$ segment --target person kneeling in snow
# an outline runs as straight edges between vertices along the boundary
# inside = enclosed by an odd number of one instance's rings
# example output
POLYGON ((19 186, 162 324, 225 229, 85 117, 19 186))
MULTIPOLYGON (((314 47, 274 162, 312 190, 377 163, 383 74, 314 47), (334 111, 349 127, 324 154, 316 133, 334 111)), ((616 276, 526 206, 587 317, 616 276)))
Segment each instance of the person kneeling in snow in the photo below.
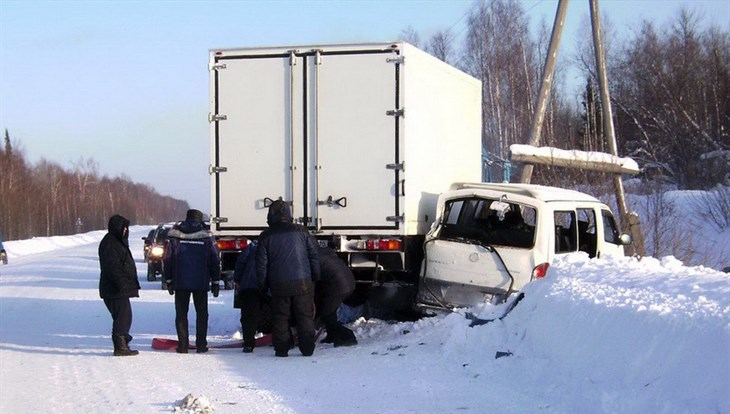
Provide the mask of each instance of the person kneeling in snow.
POLYGON ((140 286, 138 281, 135 263, 128 246, 129 221, 120 215, 114 215, 108 221, 108 232, 101 241, 98 250, 101 269, 99 287, 100 296, 103 300, 113 319, 112 334, 114 349, 114 356, 126 356, 137 355, 139 351, 129 349, 128 344, 133 338, 129 333, 132 321, 131 297, 139 297, 140 286))
POLYGON ((319 281, 316 286, 315 292, 316 316, 325 327, 327 335, 321 342, 326 343, 333 343, 335 347, 356 345, 357 341, 353 331, 341 324, 337 318, 337 311, 342 302, 355 291, 355 280, 353 274, 344 261, 337 256, 334 250, 324 247, 319 247, 319 256, 321 272, 319 281))

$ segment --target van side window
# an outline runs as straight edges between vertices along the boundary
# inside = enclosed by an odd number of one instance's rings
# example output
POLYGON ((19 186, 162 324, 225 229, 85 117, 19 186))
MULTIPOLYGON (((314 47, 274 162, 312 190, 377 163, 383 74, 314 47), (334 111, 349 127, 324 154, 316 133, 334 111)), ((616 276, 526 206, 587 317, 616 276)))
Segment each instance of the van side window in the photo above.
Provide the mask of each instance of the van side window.
POLYGON ((602 215, 604 226, 604 240, 609 243, 615 244, 619 245, 619 236, 618 227, 613 216, 611 212, 607 210, 602 210, 602 215))
POLYGON ((556 211, 554 214, 555 236, 555 253, 562 253, 577 251, 577 238, 576 219, 574 211, 556 211))
POLYGON ((578 250, 585 252, 592 258, 596 257, 597 244, 596 227, 596 215, 594 210, 590 208, 579 208, 577 211, 578 219, 577 223, 578 233, 578 250))

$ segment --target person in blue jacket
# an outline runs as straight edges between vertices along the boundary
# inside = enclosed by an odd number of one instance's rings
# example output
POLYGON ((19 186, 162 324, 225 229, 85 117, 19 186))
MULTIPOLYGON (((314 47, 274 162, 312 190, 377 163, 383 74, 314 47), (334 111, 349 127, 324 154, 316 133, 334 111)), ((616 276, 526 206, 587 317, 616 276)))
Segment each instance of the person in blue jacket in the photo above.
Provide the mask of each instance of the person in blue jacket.
POLYGON ((168 234, 168 239, 163 260, 163 271, 170 294, 175 296, 175 306, 176 314, 175 323, 178 339, 177 353, 187 353, 189 345, 188 314, 191 295, 195 306, 196 316, 196 352, 201 353, 207 352, 208 298, 207 293, 210 286, 214 297, 219 295, 220 265, 219 252, 216 241, 209 230, 203 222, 203 214, 198 210, 192 209, 187 211, 186 220, 173 227, 168 234))
POLYGON ((267 319, 270 300, 267 295, 258 288, 255 261, 258 242, 254 241, 240 253, 235 264, 234 271, 235 293, 234 307, 240 308, 240 320, 242 328, 243 344, 243 353, 253 352, 255 345, 255 336, 257 331, 269 333, 267 319))
POLYGON ((272 297, 272 339, 276 357, 287 357, 292 343, 289 321, 291 315, 296 322, 299 350, 303 356, 310 356, 314 353, 315 343, 314 302, 313 296, 315 283, 320 279, 320 269, 317 242, 304 226, 292 223, 291 211, 288 204, 280 199, 270 205, 267 217, 268 228, 260 234, 256 256, 256 265, 259 288, 269 290, 272 297))

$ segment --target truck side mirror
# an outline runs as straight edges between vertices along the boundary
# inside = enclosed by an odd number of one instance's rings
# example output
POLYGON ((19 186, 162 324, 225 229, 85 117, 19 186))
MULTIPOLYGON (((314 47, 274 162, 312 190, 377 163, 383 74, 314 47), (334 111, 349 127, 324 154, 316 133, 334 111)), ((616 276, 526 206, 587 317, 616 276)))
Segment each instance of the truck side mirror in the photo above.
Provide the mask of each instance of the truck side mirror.
POLYGON ((628 234, 624 233, 619 236, 619 244, 622 245, 629 245, 633 242, 632 237, 628 234))

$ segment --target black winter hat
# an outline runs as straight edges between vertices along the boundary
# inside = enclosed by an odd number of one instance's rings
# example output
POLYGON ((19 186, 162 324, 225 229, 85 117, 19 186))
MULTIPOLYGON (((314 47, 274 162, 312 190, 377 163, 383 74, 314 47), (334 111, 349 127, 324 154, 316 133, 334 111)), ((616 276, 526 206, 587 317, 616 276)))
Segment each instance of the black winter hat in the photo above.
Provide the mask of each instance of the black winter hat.
POLYGON ((200 211, 196 209, 190 209, 189 211, 188 209, 186 216, 186 220, 204 221, 203 220, 203 213, 200 211))
POLYGON ((125 241, 129 235, 124 233, 124 229, 129 227, 129 220, 118 214, 116 214, 109 218, 108 225, 108 231, 118 239, 121 241, 125 241))
POLYGON ((267 224, 272 225, 277 223, 288 222, 292 222, 292 218, 291 211, 289 207, 288 203, 281 200, 275 200, 269 207, 267 218, 267 224))

